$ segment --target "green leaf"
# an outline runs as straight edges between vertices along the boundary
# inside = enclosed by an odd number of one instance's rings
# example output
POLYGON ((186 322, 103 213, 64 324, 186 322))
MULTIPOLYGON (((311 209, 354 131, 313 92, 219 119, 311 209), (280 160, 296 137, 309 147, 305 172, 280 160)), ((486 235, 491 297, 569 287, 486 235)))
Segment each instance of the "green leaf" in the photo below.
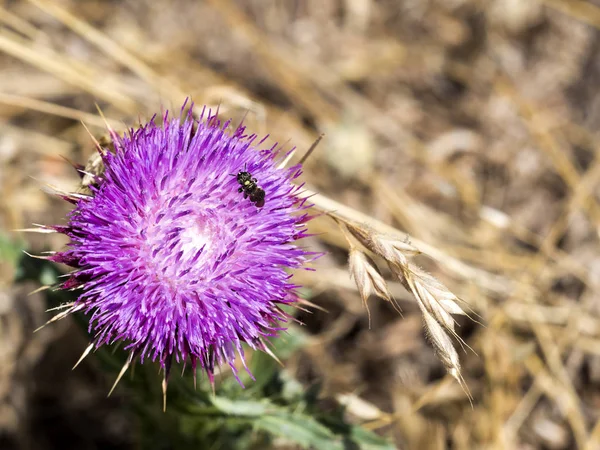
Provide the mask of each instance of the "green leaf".
POLYGON ((39 277, 41 284, 46 286, 53 285, 58 282, 58 276, 56 271, 53 267, 49 265, 44 265, 41 269, 39 277))
POLYGON ((279 376, 282 384, 281 389, 281 394, 282 398, 289 402, 297 401, 303 397, 305 390, 303 385, 287 370, 284 369, 280 371, 279 376))
POLYGON ((351 427, 350 434, 350 439, 360 450, 395 450, 396 446, 388 440, 360 426, 355 425, 351 427))
POLYGON ((268 414, 270 405, 268 401, 237 400, 223 397, 212 397, 211 400, 212 404, 220 411, 228 415, 251 417, 257 417, 266 414, 268 414))
POLYGON ((281 359, 287 359, 293 355, 298 350, 306 345, 307 341, 307 337, 305 331, 298 326, 294 325, 290 325, 287 331, 281 333, 281 334, 278 338, 274 340, 274 346, 275 344, 274 353, 281 359))
POLYGON ((14 269, 16 269, 20 260, 23 255, 24 244, 22 240, 18 239, 12 239, 8 236, 0 232, 0 264, 7 264, 14 269))
POLYGON ((274 415, 261 416, 254 424, 255 429, 261 430, 270 434, 282 437, 299 445, 306 449, 327 450, 344 450, 344 446, 340 438, 329 429, 311 417, 301 414, 282 411, 274 415))
POLYGON ((314 418, 305 414, 280 410, 277 414, 260 417, 254 424, 254 428, 284 438, 307 449, 326 450, 392 450, 396 448, 393 443, 358 425, 346 425, 344 434, 337 434, 314 418))

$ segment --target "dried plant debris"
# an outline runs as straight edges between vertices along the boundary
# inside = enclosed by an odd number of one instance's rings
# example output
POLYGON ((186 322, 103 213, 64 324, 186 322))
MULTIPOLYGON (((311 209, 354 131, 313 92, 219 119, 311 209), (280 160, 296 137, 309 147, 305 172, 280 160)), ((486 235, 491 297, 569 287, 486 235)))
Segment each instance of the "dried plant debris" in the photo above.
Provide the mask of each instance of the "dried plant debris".
POLYGON ((367 301, 372 293, 387 301, 392 301, 391 295, 384 279, 374 261, 366 254, 355 246, 351 246, 349 253, 349 269, 356 283, 364 305, 369 315, 370 322, 370 314, 367 301))
MULTIPOLYGON (((286 2, 255 0, 177 1, 177 8, 162 8, 159 15, 152 0, 83 3, 72 0, 13 0, 0 6, 0 86, 0 227, 4 233, 42 223, 63 225, 68 206, 41 194, 37 179, 59 188, 51 190, 73 202, 81 202, 101 180, 102 167, 87 161, 89 140, 81 121, 95 134, 105 132, 107 120, 115 130, 178 104, 190 94, 197 104, 217 105, 220 112, 261 135, 271 132, 271 142, 293 142, 300 150, 307 149, 321 132, 328 135, 306 162, 304 180, 318 194, 310 198, 320 213, 336 213, 349 219, 350 247, 333 221, 319 218, 310 222, 311 244, 330 253, 317 272, 301 271, 304 296, 329 312, 300 313, 316 344, 295 371, 307 385, 317 380, 343 394, 351 392, 390 415, 368 424, 376 431, 395 435, 397 447, 410 450, 494 448, 529 449, 597 448, 600 441, 600 356, 598 200, 600 134, 599 46, 600 10, 597 0, 491 0, 413 0, 286 2), (457 368, 455 331, 482 356, 459 352, 464 375, 475 398, 471 412, 458 385, 448 377, 438 384, 440 362, 422 347, 422 332, 413 325, 424 320, 435 347, 451 371, 457 368), (422 263, 428 274, 416 266, 418 250, 435 260, 450 291, 436 282, 439 272, 422 263), (71 194, 77 181, 58 155, 83 164, 77 197, 71 194), (373 350, 399 338, 408 341, 392 354, 382 352, 373 366, 373 350), (403 284, 414 303, 403 304, 403 316, 389 313, 390 305, 404 300, 403 284), (471 314, 471 308, 485 318, 486 327, 473 326, 458 309, 471 314), (409 231, 411 242, 395 235, 394 228, 409 231), (352 281, 344 266, 351 249, 352 281), (368 338, 373 343, 366 349, 354 344, 368 338), (443 391, 461 399, 458 407, 443 391), (96 111, 95 102, 101 105, 106 121, 96 111), (354 295, 357 288, 368 309, 354 295), (367 297, 382 294, 382 302, 367 297), (428 408, 417 407, 424 397, 428 408)), ((23 236, 31 253, 62 248, 65 235, 39 225, 37 234, 23 236)), ((72 435, 69 420, 53 425, 52 434, 72 435)), ((38 371, 50 380, 61 372, 50 364, 38 371)), ((302 160, 301 151, 289 154, 284 166, 302 160)), ((14 271, 7 270, 0 281, 12 282, 14 271)))
MULTIPOLYGON (((343 227, 366 248, 386 261, 393 273, 417 301, 424 319, 424 325, 430 340, 442 362, 450 375, 456 379, 471 399, 469 391, 462 376, 459 357, 451 337, 455 337, 461 345, 466 345, 455 332, 455 321, 451 314, 466 315, 465 311, 459 306, 460 300, 437 279, 410 261, 412 257, 420 253, 418 249, 409 243, 407 239, 403 240, 382 234, 368 227, 335 217, 336 221, 343 223, 343 227)), ((392 301, 387 285, 372 259, 350 242, 349 267, 357 285, 363 302, 366 307, 368 296, 372 293, 388 301, 392 301)))
POLYGON ((405 266, 408 262, 408 258, 412 257, 420 253, 418 249, 410 244, 408 237, 403 240, 385 235, 369 228, 369 227, 346 222, 345 225, 350 232, 361 244, 374 253, 380 256, 393 266, 405 266))

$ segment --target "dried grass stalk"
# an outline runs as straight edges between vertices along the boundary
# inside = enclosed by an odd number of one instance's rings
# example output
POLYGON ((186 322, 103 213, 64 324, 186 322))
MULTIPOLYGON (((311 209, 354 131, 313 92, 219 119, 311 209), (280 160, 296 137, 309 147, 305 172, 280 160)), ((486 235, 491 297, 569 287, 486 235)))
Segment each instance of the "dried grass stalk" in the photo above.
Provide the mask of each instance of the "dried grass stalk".
POLYGON ((371 317, 367 302, 368 299, 372 293, 385 300, 391 301, 391 296, 387 284, 382 276, 373 260, 367 255, 352 244, 349 254, 349 265, 350 271, 356 283, 364 305, 365 305, 369 319, 369 329, 371 322, 371 317))
POLYGON ((459 305, 460 300, 439 281, 419 267, 408 262, 405 266, 399 267, 395 265, 389 265, 393 272, 416 299, 424 318, 424 323, 428 336, 438 355, 450 375, 456 379, 470 398, 469 392, 461 373, 460 360, 451 337, 455 337, 461 345, 466 345, 456 333, 454 328, 456 323, 451 314, 468 315, 459 305))
POLYGON ((369 250, 385 259, 389 264, 403 266, 408 263, 407 258, 412 257, 420 253, 418 249, 410 244, 407 240, 401 240, 397 238, 384 235, 366 227, 354 224, 344 221, 349 232, 363 245, 369 250))
MULTIPOLYGON (((442 362, 450 375, 456 379, 467 394, 471 398, 461 372, 460 360, 452 339, 454 336, 461 345, 465 345, 455 331, 455 321, 452 314, 467 315, 458 303, 462 302, 444 285, 433 276, 408 260, 421 252, 406 240, 390 237, 361 225, 336 217, 338 223, 342 222, 351 235, 365 247, 385 260, 388 264, 392 272, 415 298, 424 317, 424 325, 430 340, 442 362)), ((350 245, 350 271, 353 275, 364 303, 372 292, 389 301, 391 297, 386 283, 376 267, 375 262, 349 241, 350 245)))

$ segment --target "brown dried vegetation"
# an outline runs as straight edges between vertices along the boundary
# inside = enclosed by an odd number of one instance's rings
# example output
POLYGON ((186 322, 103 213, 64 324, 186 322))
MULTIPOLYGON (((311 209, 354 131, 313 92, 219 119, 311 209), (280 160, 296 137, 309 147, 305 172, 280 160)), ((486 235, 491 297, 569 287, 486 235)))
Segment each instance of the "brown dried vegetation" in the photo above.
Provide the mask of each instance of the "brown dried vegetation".
MULTIPOLYGON (((39 180, 72 192, 78 181, 60 156, 84 163, 94 148, 80 120, 100 137, 106 125, 95 109, 96 102, 117 131, 163 108, 178 107, 189 94, 197 104, 219 105, 222 116, 242 120, 257 133, 271 133, 271 140, 297 145, 296 162, 321 132, 327 134, 305 164, 305 177, 317 209, 328 212, 313 221, 311 247, 329 252, 316 263, 318 271, 297 274, 297 281, 310 287, 311 301, 329 311, 300 315, 312 337, 307 349, 285 365, 308 381, 321 379, 328 394, 344 403, 353 419, 394 438, 401 449, 458 449, 600 449, 600 265, 598 184, 600 176, 600 82, 600 7, 595 1, 529 0, 331 0, 284 2, 274 0, 70 1, 31 0, 0 3, 0 228, 2 234, 37 223, 59 223, 68 207, 42 193, 39 180), (472 404, 452 376, 464 381, 472 396, 472 404)), ((74 392, 68 403, 52 398, 62 417, 77 417, 82 410, 117 410, 102 400, 92 370, 68 376, 53 369, 67 365, 52 342, 78 333, 67 325, 46 328, 42 336, 29 333, 44 320, 34 300, 22 300, 23 286, 11 286, 12 272, 0 265, 0 426, 8 441, 48 449, 49 443, 28 441, 31 427, 41 418, 39 396, 50 399, 49 388, 74 392)), ((65 244, 58 234, 26 237, 33 253, 65 244)), ((71 365, 85 346, 83 339, 65 339, 73 345, 71 365)), ((72 441, 74 448, 94 448, 98 441, 72 441)), ((69 420, 62 420, 52 428, 68 433, 69 420)), ((100 427, 109 435, 115 420, 100 427)))

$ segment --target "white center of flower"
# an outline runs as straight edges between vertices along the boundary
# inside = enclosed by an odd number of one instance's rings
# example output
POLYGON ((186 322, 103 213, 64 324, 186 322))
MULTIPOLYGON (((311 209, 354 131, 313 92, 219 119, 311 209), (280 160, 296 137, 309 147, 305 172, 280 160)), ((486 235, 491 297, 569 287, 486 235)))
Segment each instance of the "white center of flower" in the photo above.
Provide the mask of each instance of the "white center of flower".
POLYGON ((142 243, 140 255, 145 263, 150 276, 174 286, 179 286, 182 281, 185 285, 191 280, 198 283, 218 277, 224 267, 223 263, 233 255, 235 250, 235 226, 232 221, 223 218, 223 214, 218 214, 210 207, 199 208, 197 204, 189 203, 147 215, 145 231, 140 235, 142 243))
POLYGON ((206 254, 211 254, 211 243, 214 237, 211 231, 209 224, 202 225, 197 223, 183 230, 180 235, 181 243, 181 250, 183 250, 183 259, 189 259, 199 250, 203 248, 203 252, 206 254))

